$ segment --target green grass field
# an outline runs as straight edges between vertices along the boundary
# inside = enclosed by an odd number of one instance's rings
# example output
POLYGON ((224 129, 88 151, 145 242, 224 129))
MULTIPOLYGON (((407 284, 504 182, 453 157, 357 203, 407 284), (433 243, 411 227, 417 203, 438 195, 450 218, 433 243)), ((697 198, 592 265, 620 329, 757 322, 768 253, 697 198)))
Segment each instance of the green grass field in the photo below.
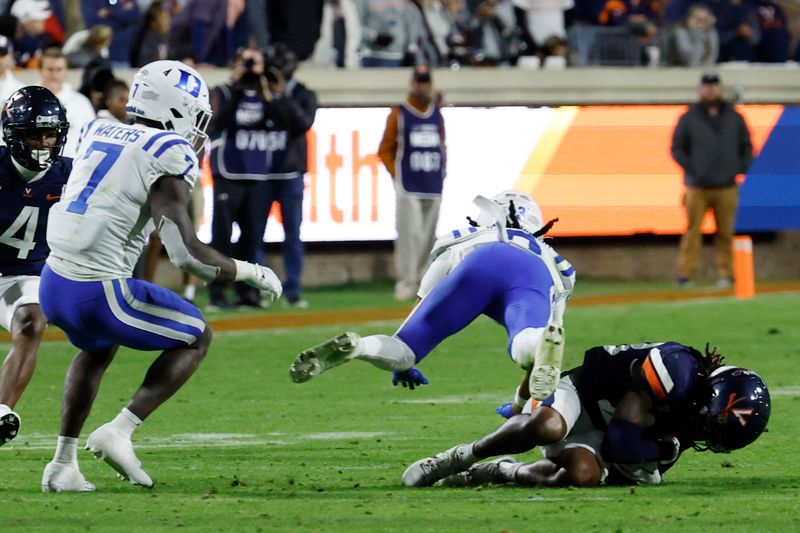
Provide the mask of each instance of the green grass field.
MULTIPOLYGON (((366 334, 394 331, 395 323, 271 330, 243 333, 217 333, 208 358, 190 382, 137 430, 134 439, 140 459, 157 484, 151 491, 120 482, 108 466, 81 451, 82 472, 98 486, 94 494, 41 494, 41 472, 53 454, 63 377, 74 350, 67 343, 44 344, 36 374, 18 409, 23 418, 23 434, 0 451, 0 501, 2 530, 172 530, 176 528, 222 531, 645 531, 800 531, 800 454, 795 447, 800 419, 799 328, 800 293, 764 296, 745 302, 723 299, 677 303, 575 308, 567 311, 567 367, 580 364, 583 349, 598 344, 670 339, 701 346, 708 340, 728 356, 728 362, 757 369, 771 388, 773 403, 770 431, 749 448, 730 455, 687 452, 659 486, 585 489, 541 489, 508 487, 404 489, 399 480, 405 467, 416 459, 483 435, 502 423, 493 408, 510 399, 521 373, 506 357, 504 330, 483 318, 436 349, 421 365, 432 384, 414 391, 391 387, 388 374, 358 361, 302 385, 290 383, 287 366, 299 350, 347 328, 366 334)), ((109 370, 83 436, 118 413, 142 378, 153 355, 122 350, 109 370)), ((351 292, 310 293, 309 298, 333 307, 358 300, 351 292)), ((389 287, 373 287, 367 298, 379 302, 390 301, 389 287)))

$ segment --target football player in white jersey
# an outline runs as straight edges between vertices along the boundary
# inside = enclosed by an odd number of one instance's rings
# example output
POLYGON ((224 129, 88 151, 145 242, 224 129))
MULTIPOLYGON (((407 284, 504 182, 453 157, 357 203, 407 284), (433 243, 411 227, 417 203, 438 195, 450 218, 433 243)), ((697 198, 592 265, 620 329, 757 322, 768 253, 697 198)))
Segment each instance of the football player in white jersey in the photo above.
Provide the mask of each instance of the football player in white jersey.
POLYGON ((98 118, 84 127, 73 170, 60 202, 52 208, 46 236, 52 252, 42 273, 40 296, 42 310, 50 322, 60 327, 79 350, 67 373, 62 406, 60 430, 55 457, 44 469, 42 491, 92 491, 95 487, 79 471, 76 452, 79 434, 89 413, 103 375, 120 345, 139 350, 158 350, 162 352, 151 365, 141 386, 118 416, 89 435, 86 447, 133 483, 149 487, 154 484, 135 455, 131 440, 133 430, 187 381, 206 354, 213 335, 198 309, 171 291, 130 276, 150 232, 156 227, 172 263, 208 282, 218 279, 248 282, 274 300, 281 295, 281 284, 273 272, 265 267, 228 258, 197 240, 187 209, 191 190, 198 183, 200 172, 197 153, 203 145, 211 112, 207 85, 195 70, 177 61, 156 61, 139 69, 130 89, 127 111, 135 121, 132 126, 98 118))
POLYGON ((507 328, 508 350, 514 362, 524 369, 530 369, 530 391, 536 399, 544 399, 554 391, 559 378, 564 343, 563 318, 567 300, 574 289, 575 269, 541 239, 553 222, 543 225, 539 207, 529 196, 516 191, 505 191, 491 200, 481 197, 475 199, 482 212, 469 228, 454 231, 437 241, 431 255, 433 262, 424 276, 418 294, 421 300, 394 336, 376 335, 361 338, 355 333, 347 332, 301 353, 291 366, 290 375, 295 382, 305 382, 326 370, 355 358, 367 361, 380 368, 394 372, 393 382, 410 388, 427 383, 427 379, 414 367, 444 339, 464 328, 482 313, 507 328))

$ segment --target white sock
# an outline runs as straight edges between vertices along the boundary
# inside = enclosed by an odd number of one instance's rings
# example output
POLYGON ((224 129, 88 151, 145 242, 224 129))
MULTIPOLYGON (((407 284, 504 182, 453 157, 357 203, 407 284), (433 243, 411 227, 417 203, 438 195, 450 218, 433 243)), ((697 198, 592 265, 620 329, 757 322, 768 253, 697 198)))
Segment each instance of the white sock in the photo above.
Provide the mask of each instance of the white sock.
POLYGON ((78 438, 58 436, 56 451, 54 457, 55 462, 70 464, 77 464, 77 456, 78 438))
POLYGON ((454 454, 461 463, 465 466, 470 466, 480 460, 474 455, 473 450, 474 443, 469 443, 471 444, 460 445, 456 447, 454 454))
POLYGON ((138 417, 126 408, 122 408, 121 412, 108 424, 110 425, 127 436, 131 436, 133 432, 142 422, 138 417))
POLYGON ((355 353, 354 358, 362 359, 381 369, 391 371, 402 371, 407 370, 415 364, 415 355, 407 344, 400 339, 396 337, 384 335, 373 335, 362 338, 359 347, 355 353))
POLYGON ((194 300, 196 293, 196 286, 193 284, 188 284, 184 289, 184 298, 188 300, 194 300))
POLYGON ((504 478, 511 482, 516 482, 516 475, 521 466, 522 466, 526 463, 520 462, 502 462, 498 464, 499 471, 504 477, 504 478))
POLYGON ((5 404, 0 403, 0 416, 4 416, 12 411, 10 407, 5 404))

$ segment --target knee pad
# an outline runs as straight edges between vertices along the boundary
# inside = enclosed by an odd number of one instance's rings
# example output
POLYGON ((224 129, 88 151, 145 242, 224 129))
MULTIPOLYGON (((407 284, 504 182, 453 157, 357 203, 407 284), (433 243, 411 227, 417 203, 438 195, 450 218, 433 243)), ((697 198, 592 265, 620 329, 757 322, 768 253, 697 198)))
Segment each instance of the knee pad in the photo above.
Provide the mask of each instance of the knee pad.
POLYGON ((533 367, 535 360, 535 355, 539 350, 544 334, 545 328, 525 328, 514 336, 511 342, 511 347, 510 351, 512 360, 525 370, 529 369, 533 367))

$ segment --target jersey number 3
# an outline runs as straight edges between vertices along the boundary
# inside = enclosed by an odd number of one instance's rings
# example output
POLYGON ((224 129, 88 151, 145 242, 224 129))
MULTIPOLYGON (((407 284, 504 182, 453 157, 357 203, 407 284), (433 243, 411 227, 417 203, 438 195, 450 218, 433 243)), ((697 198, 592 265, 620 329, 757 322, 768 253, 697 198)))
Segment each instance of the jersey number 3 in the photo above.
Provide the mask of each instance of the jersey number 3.
POLYGON ((0 237, 0 243, 19 249, 17 259, 27 259, 28 254, 35 246, 34 237, 38 223, 39 211, 39 207, 29 206, 24 206, 18 216, 5 232, 0 237), (24 234, 19 238, 14 236, 25 226, 24 234))
POLYGON ((92 142, 82 159, 87 159, 95 152, 100 152, 104 154, 102 158, 92 173, 86 185, 79 195, 77 199, 72 201, 67 208, 67 212, 83 215, 86 211, 88 207, 87 202, 89 198, 95 191, 101 181, 107 174, 122 152, 124 146, 115 144, 98 141, 92 142))

